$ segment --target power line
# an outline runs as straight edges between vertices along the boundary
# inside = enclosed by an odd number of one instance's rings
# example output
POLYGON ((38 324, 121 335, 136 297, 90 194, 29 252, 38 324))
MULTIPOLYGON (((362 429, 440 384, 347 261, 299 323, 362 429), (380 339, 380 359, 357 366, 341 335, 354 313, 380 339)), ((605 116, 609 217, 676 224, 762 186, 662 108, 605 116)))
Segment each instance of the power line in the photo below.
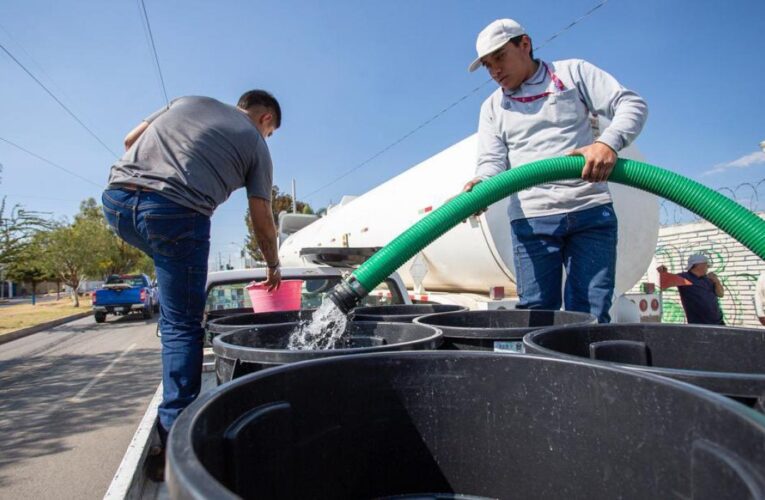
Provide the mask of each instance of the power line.
POLYGON ((596 5, 584 14, 556 33, 551 36, 543 42, 537 47, 537 51, 541 49, 561 34, 574 26, 589 16, 608 2, 610 0, 603 0, 598 4, 596 5))
POLYGON ((51 75, 47 73, 43 67, 24 47, 19 40, 16 39, 8 29, 1 25, 0 24, 0 29, 7 35, 8 39, 12 41, 24 55, 27 60, 31 61, 39 72, 46 77, 49 84, 52 84, 52 88, 56 89, 59 94, 68 99, 66 100, 72 101, 71 97, 66 92, 54 79, 51 75))
POLYGON ((4 138, 0 137, 0 140, 42 161, 69 174, 97 187, 100 189, 104 187, 104 186, 96 183, 87 178, 80 175, 75 172, 53 162, 33 152, 28 150, 21 146, 11 141, 4 138))
POLYGON ((109 148, 104 141, 103 141, 81 120, 51 91, 20 62, 5 46, 0 43, 0 48, 40 86, 73 118, 93 137, 108 151, 115 157, 119 157, 116 153, 109 148))
POLYGON ((151 28, 144 0, 139 0, 139 1, 148 32, 149 39, 159 77, 162 90, 167 105, 169 108, 169 101, 163 76, 151 28))
MULTIPOLYGON (((317 193, 334 184, 369 163, 408 138, 434 121, 453 108, 473 95, 493 80, 490 78, 441 110, 431 117, 398 139, 383 148, 371 156, 331 181, 306 195, 303 199, 308 199, 317 193)), ((574 26, 589 16, 610 0, 603 0, 578 18, 565 27, 548 38, 535 48, 538 52, 540 50, 561 34, 574 26)))

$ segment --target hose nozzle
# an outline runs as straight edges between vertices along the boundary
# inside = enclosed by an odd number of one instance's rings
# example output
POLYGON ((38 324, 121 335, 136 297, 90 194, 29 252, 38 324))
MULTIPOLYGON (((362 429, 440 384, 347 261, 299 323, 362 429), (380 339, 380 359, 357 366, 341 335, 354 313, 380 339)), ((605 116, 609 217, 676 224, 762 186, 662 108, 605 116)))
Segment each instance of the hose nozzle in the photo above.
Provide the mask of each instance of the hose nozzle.
POLYGON ((345 314, 348 314, 367 294, 359 282, 352 275, 350 279, 342 281, 337 285, 327 295, 332 302, 345 314))

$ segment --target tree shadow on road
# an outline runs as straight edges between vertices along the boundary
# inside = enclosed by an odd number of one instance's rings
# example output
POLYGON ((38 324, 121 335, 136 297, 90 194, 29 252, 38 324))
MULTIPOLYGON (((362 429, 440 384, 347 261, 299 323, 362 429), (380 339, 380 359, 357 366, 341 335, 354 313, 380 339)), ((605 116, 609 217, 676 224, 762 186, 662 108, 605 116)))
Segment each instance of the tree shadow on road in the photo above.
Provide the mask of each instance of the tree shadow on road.
POLYGON ((142 348, 132 350, 121 359, 80 398, 74 398, 99 373, 114 361, 119 352, 109 352, 97 354, 35 354, 0 362, 0 488, 11 482, 9 467, 27 459, 67 451, 66 438, 101 428, 125 423, 134 414, 137 406, 146 405, 161 379, 161 363, 158 349, 142 348))

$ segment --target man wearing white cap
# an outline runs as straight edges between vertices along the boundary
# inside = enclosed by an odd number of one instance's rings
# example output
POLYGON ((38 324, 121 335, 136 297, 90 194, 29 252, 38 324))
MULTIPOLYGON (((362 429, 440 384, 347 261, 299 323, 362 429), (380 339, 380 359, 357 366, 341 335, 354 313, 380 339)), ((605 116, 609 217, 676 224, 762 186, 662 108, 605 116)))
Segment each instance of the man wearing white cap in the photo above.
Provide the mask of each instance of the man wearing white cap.
POLYGON ((520 308, 543 309, 560 309, 564 298, 566 310, 591 312, 603 323, 608 322, 614 287, 617 237, 617 222, 606 182, 617 159, 617 152, 632 142, 642 129, 647 113, 647 105, 637 94, 623 87, 609 74, 583 60, 543 61, 534 58, 531 40, 522 26, 512 19, 501 19, 491 23, 479 34, 476 42, 477 58, 469 67, 470 72, 483 65, 500 87, 482 104, 478 132, 478 157, 475 177, 464 186, 466 192, 479 182, 508 169, 534 161, 568 154, 584 156, 585 162, 581 180, 567 180, 540 185, 511 196, 509 212, 514 249, 514 260, 520 308), (596 141, 591 120, 592 116, 601 116, 611 121, 596 141), (562 298, 562 267, 567 273, 565 288, 562 298))
MULTIPOLYGON (((694 254, 688 257, 686 271, 677 275, 685 280, 687 284, 678 285, 678 290, 688 324, 702 324, 725 325, 719 304, 718 299, 724 297, 724 289, 718 277, 713 273, 709 272, 709 263, 707 257, 701 254, 694 254)), ((661 273, 667 273, 667 267, 662 265, 656 269, 661 273)))

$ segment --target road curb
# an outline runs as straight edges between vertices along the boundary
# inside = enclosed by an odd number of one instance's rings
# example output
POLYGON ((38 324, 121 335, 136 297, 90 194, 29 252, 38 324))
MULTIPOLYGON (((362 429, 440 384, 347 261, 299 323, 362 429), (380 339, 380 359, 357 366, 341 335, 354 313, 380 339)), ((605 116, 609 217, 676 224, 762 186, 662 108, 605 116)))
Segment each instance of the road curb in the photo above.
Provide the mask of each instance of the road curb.
POLYGON ((57 326, 91 315, 94 311, 90 310, 83 312, 68 316, 30 327, 10 332, 0 335, 0 345, 34 334, 49 328, 57 326))

